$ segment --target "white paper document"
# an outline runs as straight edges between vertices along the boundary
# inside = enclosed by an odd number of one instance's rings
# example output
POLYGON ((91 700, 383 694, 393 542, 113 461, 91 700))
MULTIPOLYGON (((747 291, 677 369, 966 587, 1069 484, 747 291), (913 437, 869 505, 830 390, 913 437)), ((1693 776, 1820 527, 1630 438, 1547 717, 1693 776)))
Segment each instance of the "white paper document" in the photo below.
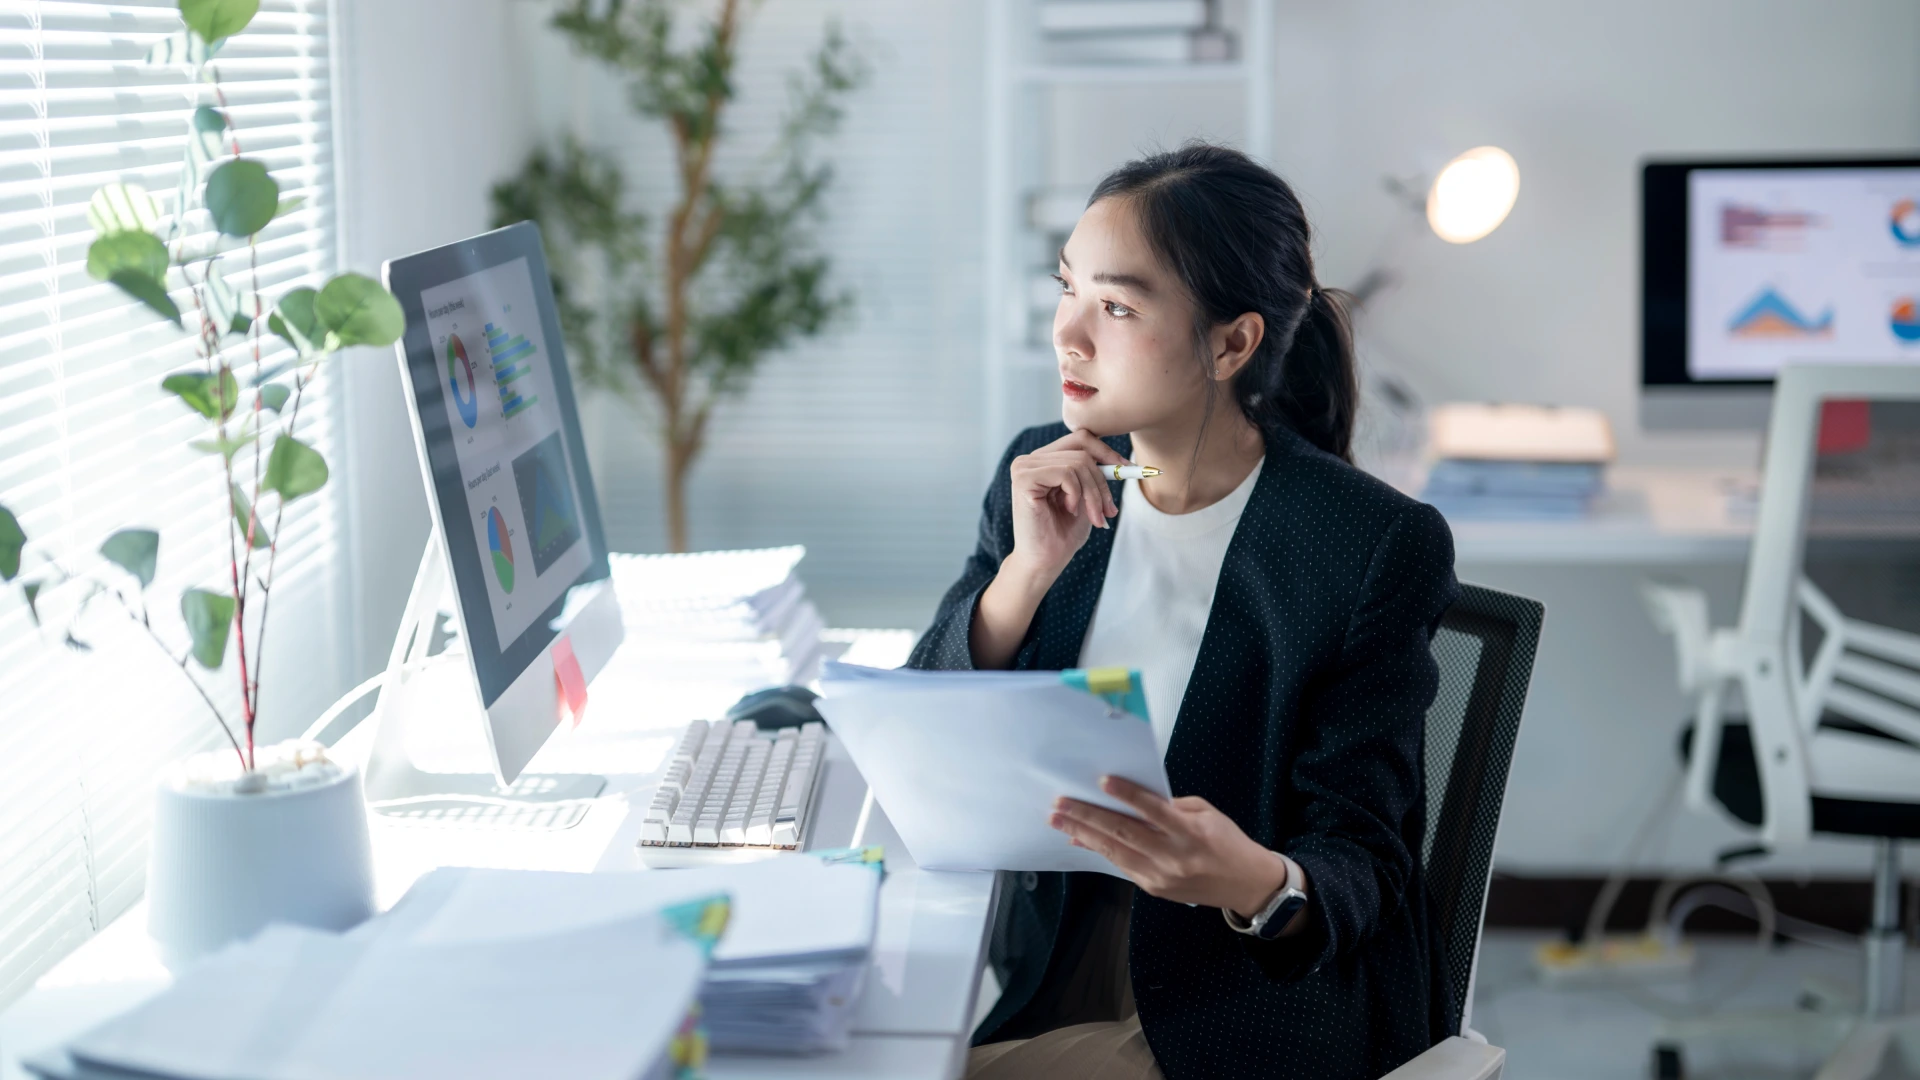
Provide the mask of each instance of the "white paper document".
POLYGON ((564 934, 630 919, 676 904, 725 892, 730 898, 729 923, 711 958, 716 967, 770 960, 865 955, 875 935, 880 876, 866 865, 828 864, 819 859, 798 857, 684 870, 596 873, 440 868, 423 877, 383 921, 382 935, 420 945, 446 945, 564 934))
POLYGON ((652 914, 546 937, 439 946, 402 944, 376 935, 340 935, 278 925, 191 968, 164 993, 76 1039, 65 1051, 82 1070, 119 1070, 184 1080, 405 1080, 429 1076, 482 1080, 545 1076, 630 1080, 655 1073, 697 990, 706 963, 697 946, 652 914))
POLYGON ((926 869, 971 870, 1097 871, 1123 877, 1104 857, 1074 846, 1048 823, 1054 800, 1063 795, 1131 814, 1132 810, 1097 788, 1102 775, 1120 776, 1166 796, 1171 791, 1150 724, 1094 694, 1062 683, 1060 672, 961 672, 891 671, 829 663, 821 681, 823 698, 815 705, 838 736, 918 865, 926 869))

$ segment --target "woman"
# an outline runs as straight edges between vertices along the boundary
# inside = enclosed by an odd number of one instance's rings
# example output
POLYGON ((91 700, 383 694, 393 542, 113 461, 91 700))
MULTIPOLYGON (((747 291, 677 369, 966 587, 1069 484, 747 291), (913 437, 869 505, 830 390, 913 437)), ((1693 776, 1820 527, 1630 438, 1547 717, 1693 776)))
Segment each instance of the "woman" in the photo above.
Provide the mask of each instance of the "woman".
POLYGON ((1358 387, 1343 298, 1315 283, 1305 213, 1285 182, 1234 150, 1195 144, 1127 164, 1102 182, 1060 256, 1054 342, 1062 376, 1063 421, 1016 437, 986 497, 978 546, 911 660, 919 668, 1139 668, 1175 798, 1170 801, 1112 777, 1102 782, 1136 817, 1062 799, 1050 820, 1076 843, 1106 856, 1132 883, 1099 874, 1009 874, 991 951, 1004 994, 976 1033, 968 1074, 981 1079, 1264 1076, 1377 1078, 1437 1041, 1447 992, 1432 959, 1418 852, 1424 819, 1422 722, 1437 685, 1429 638, 1456 592, 1451 537, 1439 514, 1353 468, 1348 455, 1358 387), (1109 484, 1097 469, 1134 460, 1160 468, 1157 478, 1109 484))

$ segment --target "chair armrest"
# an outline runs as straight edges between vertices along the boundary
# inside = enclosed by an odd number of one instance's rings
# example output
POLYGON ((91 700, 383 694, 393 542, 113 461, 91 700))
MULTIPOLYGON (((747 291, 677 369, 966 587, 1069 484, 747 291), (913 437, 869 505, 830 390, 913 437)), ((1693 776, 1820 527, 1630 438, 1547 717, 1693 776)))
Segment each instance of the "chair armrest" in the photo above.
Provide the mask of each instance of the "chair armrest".
POLYGON ((1442 1041, 1387 1075, 1383 1080, 1498 1080, 1503 1070, 1505 1055, 1504 1049, 1453 1035, 1442 1041))

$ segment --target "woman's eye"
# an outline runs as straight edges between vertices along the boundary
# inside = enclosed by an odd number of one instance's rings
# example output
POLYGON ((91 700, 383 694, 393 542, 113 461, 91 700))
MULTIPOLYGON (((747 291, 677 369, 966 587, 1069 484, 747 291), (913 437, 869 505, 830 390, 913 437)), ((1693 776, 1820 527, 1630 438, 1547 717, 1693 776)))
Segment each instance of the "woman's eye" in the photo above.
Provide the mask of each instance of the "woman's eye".
POLYGON ((1115 317, 1125 317, 1133 314, 1132 310, 1123 305, 1110 301, 1106 301, 1104 306, 1108 314, 1115 317))
POLYGON ((1059 284, 1062 294, 1071 295, 1072 291, 1071 287, 1064 277, 1056 273, 1051 275, 1055 281, 1059 284))

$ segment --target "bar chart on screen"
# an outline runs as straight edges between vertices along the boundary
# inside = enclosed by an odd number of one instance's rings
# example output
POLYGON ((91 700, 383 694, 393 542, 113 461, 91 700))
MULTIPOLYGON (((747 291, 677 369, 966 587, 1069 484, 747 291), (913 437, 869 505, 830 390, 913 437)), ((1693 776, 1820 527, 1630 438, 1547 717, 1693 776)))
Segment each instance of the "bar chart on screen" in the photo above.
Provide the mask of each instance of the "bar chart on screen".
POLYGON ((530 394, 523 396, 513 384, 532 374, 536 350, 526 338, 488 321, 483 330, 491 358, 492 370, 500 401, 503 418, 510 419, 538 402, 537 396, 530 394))

